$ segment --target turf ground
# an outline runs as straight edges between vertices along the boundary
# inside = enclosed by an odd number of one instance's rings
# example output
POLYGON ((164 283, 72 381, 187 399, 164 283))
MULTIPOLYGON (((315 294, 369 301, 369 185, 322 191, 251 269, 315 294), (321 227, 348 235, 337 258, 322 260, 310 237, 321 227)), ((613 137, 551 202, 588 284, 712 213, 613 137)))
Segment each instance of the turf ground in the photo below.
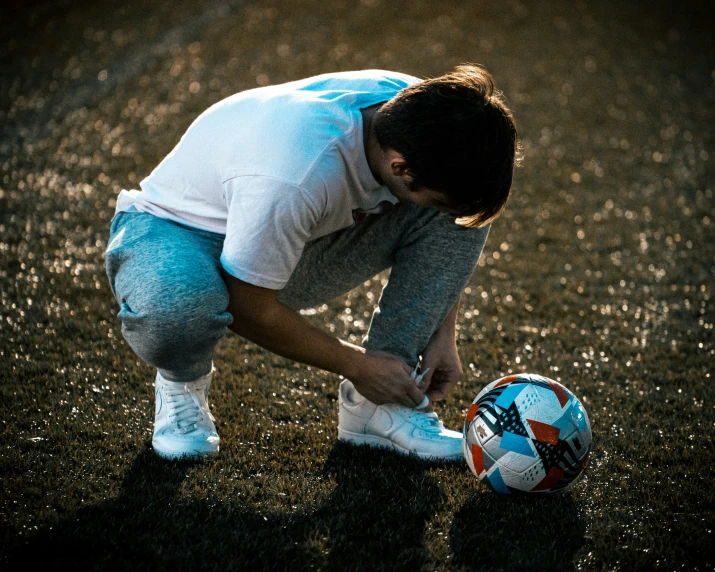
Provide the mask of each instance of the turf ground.
MULTIPOLYGON (((708 2, 457 2, 366 0, 141 3, 110 0, 100 3, 35 1, 22 10, 0 9, 0 455, 0 568, 20 570, 62 566, 83 569, 247 569, 704 570, 713 568, 715 403, 713 399, 715 227, 714 187, 715 63, 712 32, 713 11, 708 2), (462 299, 458 322, 465 379, 439 411, 447 426, 460 427, 466 410, 481 386, 510 372, 529 371, 559 379, 581 397, 592 419, 595 444, 590 468, 571 490, 557 498, 499 498, 477 482, 465 466, 439 466, 336 443, 338 377, 278 358, 231 333, 219 344, 212 403, 223 445, 219 459, 205 464, 166 463, 151 454, 152 372, 135 357, 121 338, 115 307, 103 270, 103 253, 117 192, 138 185, 204 108, 233 92, 330 71, 380 67, 431 77, 465 61, 484 63, 497 79, 518 119, 525 157, 508 210, 494 225, 485 253, 462 299)), ((386 274, 345 296, 306 313, 307 319, 344 338, 360 342, 386 274)))

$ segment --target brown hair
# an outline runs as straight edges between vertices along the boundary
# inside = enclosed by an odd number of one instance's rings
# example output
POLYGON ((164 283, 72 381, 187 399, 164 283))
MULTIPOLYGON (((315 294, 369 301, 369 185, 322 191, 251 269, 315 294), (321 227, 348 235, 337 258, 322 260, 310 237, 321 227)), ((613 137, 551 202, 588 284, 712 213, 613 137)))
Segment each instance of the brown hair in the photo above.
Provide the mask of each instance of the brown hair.
POLYGON ((450 206, 459 213, 458 224, 471 228, 484 226, 498 216, 505 207, 510 191, 519 146, 514 118, 505 103, 501 92, 497 91, 492 77, 482 65, 459 65, 455 70, 436 78, 423 80, 400 91, 397 96, 383 105, 375 117, 375 134, 381 147, 393 149, 403 155, 413 180, 410 185, 411 191, 425 188, 446 194, 450 199, 450 206))

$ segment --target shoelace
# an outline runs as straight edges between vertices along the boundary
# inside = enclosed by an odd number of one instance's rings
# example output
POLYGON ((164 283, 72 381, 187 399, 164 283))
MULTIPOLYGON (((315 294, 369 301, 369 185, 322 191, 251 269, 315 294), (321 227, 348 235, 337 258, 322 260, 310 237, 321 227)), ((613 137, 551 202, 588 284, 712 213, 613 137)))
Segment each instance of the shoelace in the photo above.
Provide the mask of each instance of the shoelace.
POLYGON ((185 434, 197 429, 197 423, 202 413, 204 413, 214 422, 214 417, 199 399, 196 393, 196 390, 192 390, 187 384, 175 384, 179 387, 174 387, 166 388, 165 392, 169 409, 168 418, 170 422, 175 423, 180 431, 185 434))
MULTIPOLYGON (((423 403, 417 407, 417 411, 412 418, 421 429, 430 433, 439 433, 444 427, 435 412, 418 411, 429 405, 429 400, 426 394, 423 403)), ((411 376, 417 385, 420 383, 429 370, 431 368, 427 368, 420 374, 417 373, 419 369, 419 362, 412 371, 411 376)))
MULTIPOLYGON (((421 374, 417 374, 420 365, 419 362, 411 373, 412 380, 413 379, 417 385, 420 383, 429 370, 431 368, 426 368, 421 374)), ((426 408, 430 402, 429 398, 425 395, 421 404, 415 408, 419 410, 426 408)))
POLYGON ((417 412, 413 417, 413 419, 420 428, 428 432, 439 433, 443 429, 443 425, 435 412, 417 412))

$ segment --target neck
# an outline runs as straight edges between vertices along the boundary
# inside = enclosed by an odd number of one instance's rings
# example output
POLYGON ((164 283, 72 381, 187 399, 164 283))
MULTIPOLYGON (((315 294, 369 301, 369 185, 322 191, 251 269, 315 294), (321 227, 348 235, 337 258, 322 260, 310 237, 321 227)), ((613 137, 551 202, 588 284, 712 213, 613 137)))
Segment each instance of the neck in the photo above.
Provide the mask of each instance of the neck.
POLYGON ((373 121, 374 117, 382 104, 377 104, 370 107, 365 108, 361 110, 363 118, 363 133, 364 149, 369 168, 374 178, 380 185, 384 184, 378 168, 380 156, 382 151, 374 132, 373 121))

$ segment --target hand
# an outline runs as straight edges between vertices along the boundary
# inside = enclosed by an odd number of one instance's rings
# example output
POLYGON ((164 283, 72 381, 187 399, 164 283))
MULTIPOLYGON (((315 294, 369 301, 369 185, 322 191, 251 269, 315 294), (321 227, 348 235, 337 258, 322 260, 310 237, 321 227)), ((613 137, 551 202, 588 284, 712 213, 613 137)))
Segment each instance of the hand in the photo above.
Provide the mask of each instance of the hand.
POLYGON ((349 378, 353 383, 358 392, 371 402, 379 405, 387 403, 399 403, 407 407, 413 408, 418 406, 424 401, 424 393, 415 383, 411 376, 412 368, 406 362, 387 352, 376 350, 367 350, 361 356, 358 369, 349 378))
POLYGON ((421 382, 419 386, 433 402, 442 400, 452 391, 454 387, 463 377, 462 363, 459 357, 453 332, 446 332, 438 331, 433 336, 422 354, 422 371, 429 369, 421 382))

